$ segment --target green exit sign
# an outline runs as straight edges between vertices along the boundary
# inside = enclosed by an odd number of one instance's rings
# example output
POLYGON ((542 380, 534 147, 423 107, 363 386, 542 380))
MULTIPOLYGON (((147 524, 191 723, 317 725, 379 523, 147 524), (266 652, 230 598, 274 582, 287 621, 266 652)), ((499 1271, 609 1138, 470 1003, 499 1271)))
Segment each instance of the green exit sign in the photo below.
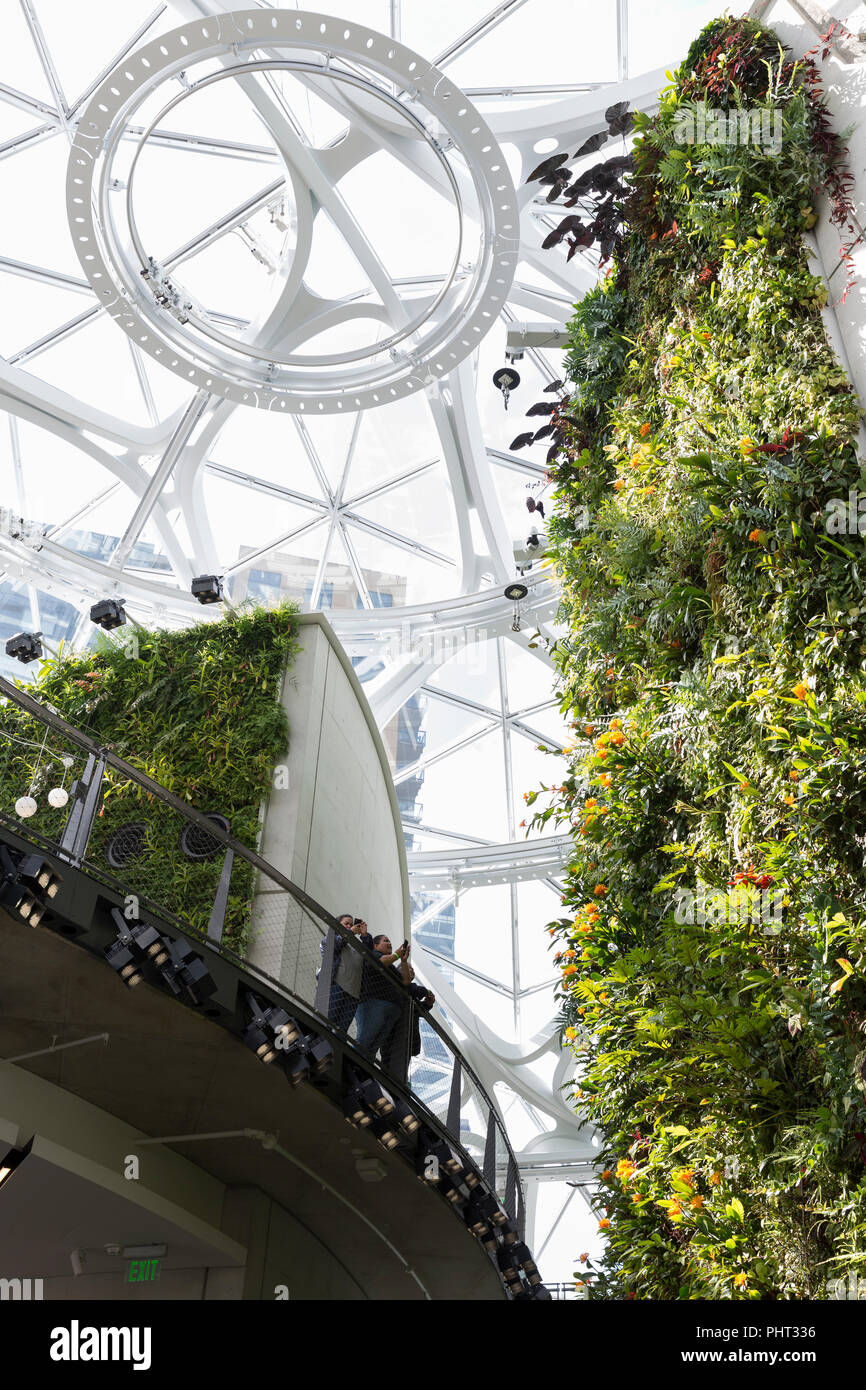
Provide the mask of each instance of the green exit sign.
POLYGON ((127 1282, 133 1283, 146 1282, 153 1282, 159 1279, 160 1273, 159 1269, 160 1261, 156 1258, 130 1261, 127 1277, 127 1282))

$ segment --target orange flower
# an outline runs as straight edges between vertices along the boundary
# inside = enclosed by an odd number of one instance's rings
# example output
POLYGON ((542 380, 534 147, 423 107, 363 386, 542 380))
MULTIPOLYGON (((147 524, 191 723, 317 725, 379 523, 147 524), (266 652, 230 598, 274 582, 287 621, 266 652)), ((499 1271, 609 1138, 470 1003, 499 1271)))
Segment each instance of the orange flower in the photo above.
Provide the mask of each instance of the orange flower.
POLYGON ((690 1206, 694 1209, 699 1210, 703 1207, 704 1201, 704 1197, 697 1195, 691 1199, 690 1206))
POLYGON ((598 1226, 598 1230, 604 1230, 609 1228, 611 1224, 610 1220, 608 1218, 604 1218, 599 1221, 598 1226))
POLYGON ((632 1202, 636 1204, 642 1201, 642 1199, 639 1193, 633 1193, 632 1198, 632 1202))
POLYGON ((584 726, 584 732, 587 736, 591 736, 595 733, 595 729, 593 725, 588 724, 584 726))
POLYGON ((615 670, 611 668, 606 671, 607 678, 611 679, 615 678, 616 673, 615 670))
POLYGON ((674 1174, 674 1178, 687 1186, 692 1187, 693 1185, 693 1169, 682 1169, 676 1171, 674 1174))
POLYGON ((797 781, 799 778, 799 773, 795 770, 789 771, 789 780, 793 781, 797 781))
POLYGON ((626 1159, 622 1159, 618 1162, 616 1172, 624 1186, 636 1170, 636 1165, 630 1160, 626 1159))
POLYGON ((796 798, 791 794, 785 796, 784 800, 786 805, 792 806, 796 804, 796 798))
POLYGON ((606 1181, 610 1179, 612 1175, 611 1169, 607 1168, 602 1172, 602 1180, 606 1181))
POLYGON ((625 486, 624 481, 620 479, 616 479, 613 484, 613 490, 619 492, 625 486))
POLYGON ((709 1179, 710 1184, 714 1186, 719 1186, 722 1181, 722 1175, 720 1171, 716 1170, 711 1175, 709 1179))
POLYGON ((525 828, 526 824, 526 820, 522 820, 519 824, 519 828, 525 828))
POLYGON ((755 542, 762 542, 763 536, 761 530, 756 528, 749 533, 748 540, 755 542))
POLYGON ((585 803, 585 809, 590 809, 594 807, 598 804, 596 798, 588 798, 585 803))
POLYGON ((734 1285, 741 1288, 747 1284, 747 1276, 745 1272, 741 1271, 734 1276, 734 1285))
POLYGON ((625 740, 625 736, 620 730, 616 730, 610 734, 610 743, 617 747, 622 745, 625 740))
MULTIPOLYGON (((605 788, 610 787, 612 780, 611 775, 607 773, 603 773, 599 778, 600 785, 605 788)), ((589 867, 595 867, 593 865, 589 867)))
POLYGON ((576 1029, 572 1027, 568 1027, 565 1031, 565 1037, 571 1040, 576 1037, 576 1029))
POLYGON ((805 700, 808 693, 807 687, 801 682, 798 682, 793 688, 793 692, 796 697, 801 700, 805 700))
POLYGON ((604 884, 599 884, 595 886, 594 890, 595 896, 602 897, 606 895, 608 890, 604 884))
POLYGON ((588 1252, 583 1252, 579 1257, 579 1263, 586 1263, 589 1258, 588 1252))
POLYGON ((651 425, 648 423, 643 423, 640 428, 640 433, 642 437, 646 437, 646 435, 650 433, 651 429, 651 425))

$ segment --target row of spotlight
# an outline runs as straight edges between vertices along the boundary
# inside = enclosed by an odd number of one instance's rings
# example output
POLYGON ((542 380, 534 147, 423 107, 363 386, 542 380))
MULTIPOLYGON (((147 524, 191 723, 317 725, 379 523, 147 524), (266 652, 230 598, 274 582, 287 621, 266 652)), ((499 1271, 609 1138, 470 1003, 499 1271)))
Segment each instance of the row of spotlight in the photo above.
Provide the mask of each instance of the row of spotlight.
MULTIPOLYGON (((509 1294, 518 1299, 550 1298, 528 1248, 520 1238, 518 1228, 471 1163, 427 1128, 406 1102, 389 1094, 373 1077, 356 1075, 344 1091, 343 1110, 348 1123, 372 1133, 387 1151, 398 1151, 413 1164, 418 1178, 436 1189, 448 1204, 462 1216, 468 1228, 495 1261, 509 1294)), ((217 987, 203 959, 187 942, 166 936, 153 925, 135 918, 130 921, 116 906, 110 910, 117 934, 103 955, 127 988, 136 988, 148 975, 194 1006, 202 1004, 217 987)), ((242 1040, 266 1066, 278 1063, 293 1087, 330 1069, 334 1051, 327 1039, 308 1033, 284 1008, 264 1003, 249 991, 245 996, 246 1020, 242 1040)), ((0 904, 34 927, 40 924, 62 882, 48 862, 36 854, 21 854, 0 843, 0 904)))
POLYGON ((528 1248, 520 1238, 518 1227, 471 1163, 443 1140, 428 1130, 406 1102, 391 1096, 373 1077, 358 1077, 348 1086, 343 1103, 345 1119, 356 1127, 369 1130, 388 1151, 400 1150, 405 1158, 413 1164, 418 1178, 438 1190, 440 1194, 463 1218, 468 1228, 491 1257, 495 1258, 501 1276, 511 1296, 523 1300, 541 1300, 551 1298, 528 1248))
POLYGON ((50 909, 51 902, 60 890, 61 880, 47 860, 36 854, 18 852, 0 843, 0 904, 30 926, 37 927, 50 909))
MULTIPOLYGON (((90 607, 89 616, 92 622, 108 632, 126 624, 129 619, 124 606, 126 600, 121 598, 108 598, 99 601, 90 607)), ((44 654, 41 632, 20 632, 7 640, 5 646, 6 655, 24 664, 41 659, 44 654)), ((203 575, 192 579, 191 592, 200 604, 208 605, 224 601, 223 580, 217 575, 203 575)))

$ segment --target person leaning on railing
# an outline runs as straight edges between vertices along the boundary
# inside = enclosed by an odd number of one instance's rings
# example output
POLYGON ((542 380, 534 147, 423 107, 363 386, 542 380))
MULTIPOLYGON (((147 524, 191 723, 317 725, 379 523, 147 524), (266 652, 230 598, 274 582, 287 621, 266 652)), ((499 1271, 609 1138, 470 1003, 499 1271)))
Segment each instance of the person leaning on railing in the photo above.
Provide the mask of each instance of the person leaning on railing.
MULTIPOLYGON (((357 1044, 374 1057, 381 1050, 382 1065, 397 1075, 403 1074, 407 1060, 405 1025, 408 1015, 408 1000, 400 989, 378 970, 368 968, 364 973, 361 1001, 357 1009, 358 1029, 357 1044)), ((422 1007, 429 1008, 436 1001, 431 992, 413 982, 414 972, 408 962, 409 946, 405 943, 394 952, 390 938, 383 934, 373 937, 366 933, 359 937, 383 966, 392 966, 399 961, 401 981, 410 997, 422 1007)), ((418 1030, 417 1049, 413 1046, 412 1055, 420 1051, 420 1030, 418 1030)))
MULTIPOLYGON (((333 932, 333 960, 328 1012, 328 1017, 347 1033, 359 1006, 364 966, 363 953, 356 949, 339 934, 333 932)), ((357 936, 363 924, 350 913, 344 913, 337 919, 340 925, 357 936)), ((320 948, 324 961, 326 943, 323 939, 320 948)))

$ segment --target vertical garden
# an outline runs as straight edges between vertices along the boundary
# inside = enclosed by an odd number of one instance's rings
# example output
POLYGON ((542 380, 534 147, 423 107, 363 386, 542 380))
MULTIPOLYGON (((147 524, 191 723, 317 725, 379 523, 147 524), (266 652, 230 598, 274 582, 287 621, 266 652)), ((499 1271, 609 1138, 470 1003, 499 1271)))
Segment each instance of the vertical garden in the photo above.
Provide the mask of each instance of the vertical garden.
POLYGON ((575 838, 561 917, 548 928, 560 969, 561 1025, 575 1058, 574 1104, 603 1137, 598 1219, 606 1241, 593 1296, 648 1299, 825 1298, 834 1278, 866 1269, 866 606, 863 593, 864 542, 842 501, 866 489, 857 450, 860 407, 827 341, 822 316, 827 290, 811 264, 804 236, 824 209, 844 234, 850 215, 843 137, 832 129, 812 61, 793 59, 774 34, 747 20, 723 19, 705 28, 662 96, 654 119, 637 114, 630 173, 595 180, 594 225, 585 226, 587 179, 576 189, 569 235, 581 245, 602 228, 611 262, 606 278, 578 305, 570 329, 567 395, 556 408, 549 470, 555 489, 547 552, 562 585, 566 635, 555 643, 563 703, 575 733, 563 784, 528 794, 534 824, 568 824, 575 838))
MULTIPOLYGON (((260 807, 271 786, 274 767, 287 751, 289 731, 280 696, 282 679, 298 648, 297 608, 288 603, 278 607, 232 610, 223 620, 202 622, 180 631, 125 629, 130 639, 121 643, 103 638, 98 649, 81 654, 62 653, 43 664, 36 682, 26 688, 70 723, 201 812, 225 817, 234 836, 250 848, 257 848, 260 807)), ((88 857, 124 887, 205 932, 223 865, 221 852, 191 858, 178 843, 184 822, 139 784, 108 767, 101 810, 88 846, 88 857)), ((68 811, 51 809, 45 791, 57 778, 58 753, 69 751, 62 739, 45 746, 46 730, 10 702, 0 712, 0 778, 4 811, 10 813, 16 797, 29 788, 39 807, 31 823, 48 838, 57 839, 68 811)), ((235 859, 225 921, 225 943, 242 952, 247 940, 254 871, 245 860, 235 859)))

